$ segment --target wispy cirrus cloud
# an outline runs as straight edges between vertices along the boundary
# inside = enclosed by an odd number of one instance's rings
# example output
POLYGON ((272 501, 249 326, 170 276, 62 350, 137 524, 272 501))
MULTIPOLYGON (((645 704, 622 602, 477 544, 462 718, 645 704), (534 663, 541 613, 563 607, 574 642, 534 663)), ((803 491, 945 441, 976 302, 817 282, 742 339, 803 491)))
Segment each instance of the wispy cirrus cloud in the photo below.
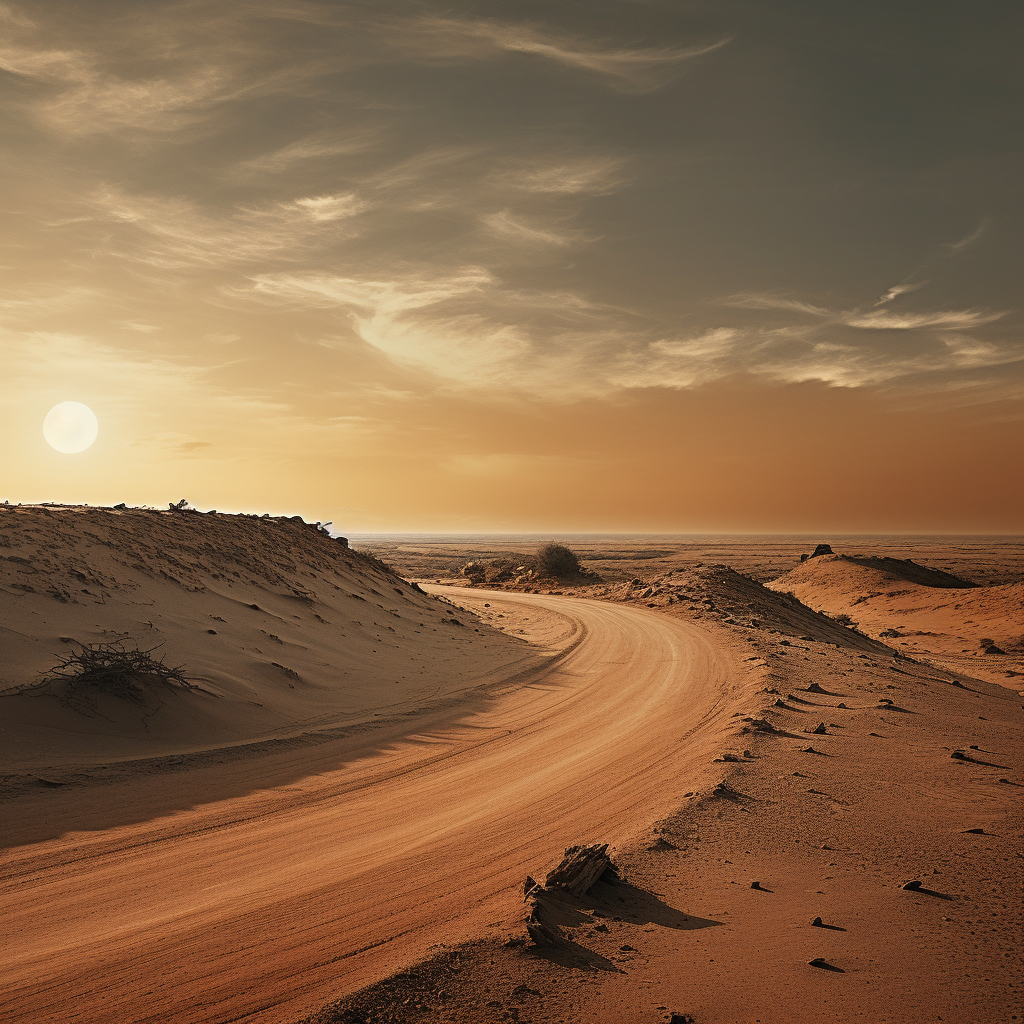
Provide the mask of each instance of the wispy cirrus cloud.
POLYGON ((427 16, 417 26, 417 34, 434 59, 460 57, 485 57, 488 50, 528 55, 549 61, 567 68, 586 72, 603 77, 616 87, 630 92, 643 92, 657 89, 677 75, 683 63, 719 50, 731 40, 727 37, 694 46, 631 48, 603 46, 591 39, 543 29, 536 25, 427 16))
POLYGON ((920 289, 928 283, 920 280, 920 282, 904 282, 890 287, 874 304, 877 307, 890 303, 902 295, 907 294, 920 289))

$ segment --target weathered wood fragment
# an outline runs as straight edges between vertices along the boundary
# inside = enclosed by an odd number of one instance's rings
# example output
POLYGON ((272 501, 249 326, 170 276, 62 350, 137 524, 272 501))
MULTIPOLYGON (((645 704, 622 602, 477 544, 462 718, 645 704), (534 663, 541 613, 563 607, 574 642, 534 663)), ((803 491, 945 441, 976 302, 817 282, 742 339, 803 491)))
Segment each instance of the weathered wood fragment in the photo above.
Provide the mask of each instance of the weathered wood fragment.
POLYGON ((590 846, 575 846, 567 848, 561 863, 546 876, 545 887, 556 889, 560 889, 578 897, 584 895, 597 881, 606 870, 613 867, 607 852, 608 844, 595 844, 590 846))

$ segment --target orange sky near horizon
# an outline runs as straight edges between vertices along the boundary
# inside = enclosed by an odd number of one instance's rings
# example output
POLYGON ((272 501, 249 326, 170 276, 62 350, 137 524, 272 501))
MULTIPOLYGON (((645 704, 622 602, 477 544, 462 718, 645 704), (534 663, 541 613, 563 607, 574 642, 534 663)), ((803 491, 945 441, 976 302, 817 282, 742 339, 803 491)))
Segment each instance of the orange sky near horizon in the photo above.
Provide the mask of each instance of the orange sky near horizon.
POLYGON ((799 0, 757 9, 738 3, 478 3, 216 0, 210 3, 42 0, 0 7, 0 90, 4 146, 0 297, 1 500, 165 505, 184 496, 200 508, 299 514, 345 532, 1024 533, 1021 141, 1019 63, 1011 44, 1020 12, 984 4, 969 23, 940 3, 925 22, 888 4, 833 11, 799 0), (49 408, 68 399, 90 405, 100 421, 98 440, 72 456, 49 449, 40 429, 49 408))

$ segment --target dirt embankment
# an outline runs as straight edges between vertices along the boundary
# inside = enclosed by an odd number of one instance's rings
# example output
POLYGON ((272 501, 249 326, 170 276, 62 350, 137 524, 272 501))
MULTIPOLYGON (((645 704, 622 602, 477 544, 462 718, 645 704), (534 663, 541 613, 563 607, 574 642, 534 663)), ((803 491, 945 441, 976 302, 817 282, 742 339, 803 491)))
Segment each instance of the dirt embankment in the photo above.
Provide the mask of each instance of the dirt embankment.
POLYGON ((6 770, 182 752, 361 722, 449 696, 533 662, 535 655, 523 642, 470 621, 449 603, 426 594, 371 557, 359 553, 299 519, 145 510, 0 505, 0 690, 0 738, 6 770), (57 686, 38 686, 60 658, 85 646, 117 642, 146 651, 183 670, 190 687, 164 686, 134 705, 97 690, 86 706, 68 707, 57 686))

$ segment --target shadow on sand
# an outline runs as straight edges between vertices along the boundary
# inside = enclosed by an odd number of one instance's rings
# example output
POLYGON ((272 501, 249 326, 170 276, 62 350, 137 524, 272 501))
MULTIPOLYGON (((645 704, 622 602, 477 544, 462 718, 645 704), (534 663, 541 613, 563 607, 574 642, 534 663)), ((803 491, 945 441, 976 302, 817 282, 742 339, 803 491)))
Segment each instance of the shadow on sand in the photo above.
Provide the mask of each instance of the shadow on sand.
POLYGON ((567 931, 595 925, 599 928, 607 928, 603 921, 615 919, 637 924, 649 924, 680 930, 694 930, 717 926, 723 922, 689 915, 667 904, 656 894, 613 876, 605 876, 587 894, 579 898, 564 892, 548 890, 543 893, 542 915, 545 925, 556 927, 563 935, 562 941, 554 948, 532 947, 527 954, 570 968, 620 972, 621 968, 606 957, 582 945, 576 940, 582 936, 568 937, 567 931))

